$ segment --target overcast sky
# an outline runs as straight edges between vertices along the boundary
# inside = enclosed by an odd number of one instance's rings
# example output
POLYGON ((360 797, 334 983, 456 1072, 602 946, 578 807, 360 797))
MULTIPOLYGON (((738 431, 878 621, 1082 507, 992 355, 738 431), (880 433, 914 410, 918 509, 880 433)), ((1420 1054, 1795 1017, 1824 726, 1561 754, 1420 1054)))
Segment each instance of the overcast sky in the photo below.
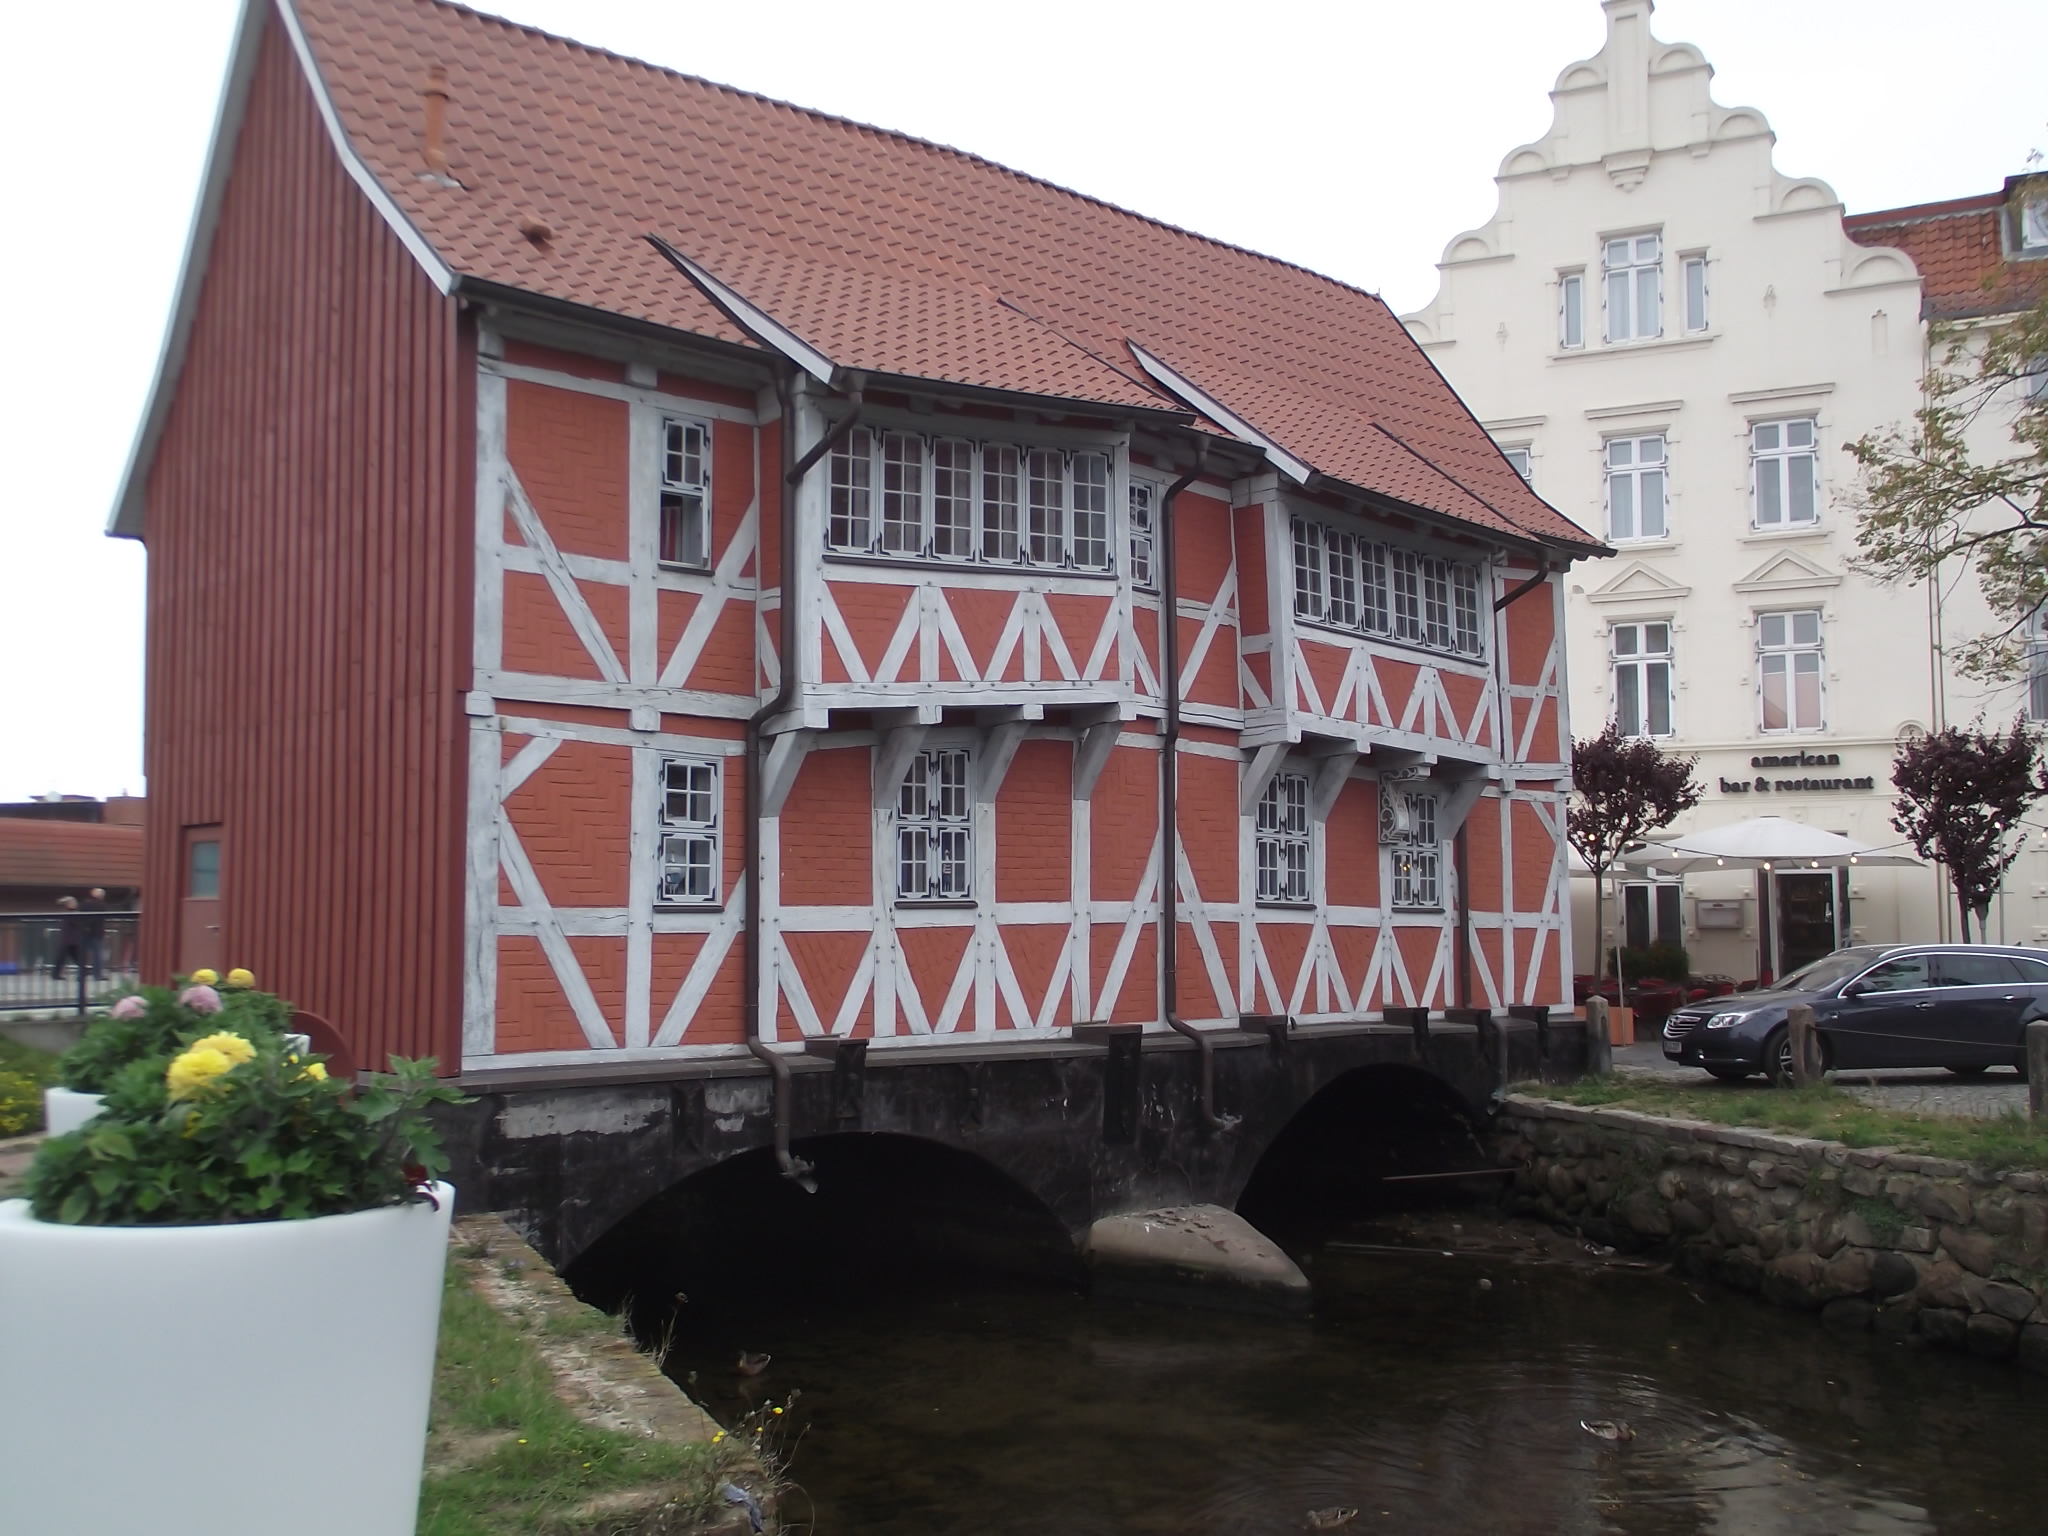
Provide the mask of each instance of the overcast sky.
MULTIPOLYGON (((1027 8, 902 0, 886 6, 787 0, 773 8, 676 0, 506 0, 501 14, 664 65, 951 144, 1163 219, 1305 264, 1415 309, 1434 292, 1433 263, 1452 235, 1489 217, 1501 157, 1548 127, 1547 90, 1564 64, 1597 51, 1604 32, 1598 0, 1483 0, 1215 3, 1043 0, 1027 8)), ((0 85, 11 224, 0 241, 0 289, 12 300, 0 411, 0 801, 56 791, 101 795, 141 789, 142 549, 101 535, 155 363, 239 0, 100 0, 95 5, 15 5, 0 85)), ((2048 142, 2048 2, 2006 0, 1666 0, 1654 19, 1659 37, 1698 43, 1716 68, 1716 99, 1762 108, 1778 133, 1780 170, 1829 179, 1853 211, 1990 191, 2048 142)))

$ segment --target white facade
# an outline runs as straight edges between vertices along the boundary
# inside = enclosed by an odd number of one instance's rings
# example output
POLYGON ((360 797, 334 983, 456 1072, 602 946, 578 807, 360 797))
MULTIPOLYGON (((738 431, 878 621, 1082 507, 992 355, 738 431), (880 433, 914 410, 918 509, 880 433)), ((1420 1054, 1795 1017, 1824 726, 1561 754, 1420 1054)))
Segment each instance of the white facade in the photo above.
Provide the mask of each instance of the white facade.
MULTIPOLYGON (((1896 740, 1912 727, 2013 718, 2025 689, 1985 687, 1944 672, 1938 635, 1974 635, 1990 621, 1967 571, 1944 580, 1939 619, 1928 587, 1885 588, 1853 572, 1855 469, 1842 445, 1870 430, 1911 420, 1927 358, 1920 277, 1905 252, 1852 242, 1831 187, 1775 169, 1772 132, 1761 112, 1714 103, 1710 67, 1697 49, 1651 36, 1651 0, 1605 0, 1608 40, 1596 57, 1569 65, 1556 80, 1552 130, 1504 158, 1496 217, 1448 242, 1437 297, 1405 322, 1498 442, 1524 465, 1539 495, 1614 546, 1615 558, 1575 570, 1566 601, 1574 734, 1589 737, 1608 719, 1698 759, 1706 796, 1678 831, 1776 813, 1877 844, 1895 844, 1888 777, 1896 740)), ((1846 922, 1825 875, 1790 881, 1775 896, 1782 961, 1840 942, 1933 938, 1953 922, 1931 870, 1856 872, 1846 922)), ((1749 978, 1759 971, 1759 886, 1749 873, 1691 877, 1681 898, 1632 897, 1653 931, 1676 918, 1695 970, 1749 978)), ((2040 876, 2028 854, 1991 922, 2016 942, 2048 941, 2048 907, 2019 882, 2040 876)), ((1581 967, 1592 969, 1591 882, 1580 878, 1574 908, 1581 967)), ((1617 942, 1619 902, 1609 901, 1604 944, 1617 942)))

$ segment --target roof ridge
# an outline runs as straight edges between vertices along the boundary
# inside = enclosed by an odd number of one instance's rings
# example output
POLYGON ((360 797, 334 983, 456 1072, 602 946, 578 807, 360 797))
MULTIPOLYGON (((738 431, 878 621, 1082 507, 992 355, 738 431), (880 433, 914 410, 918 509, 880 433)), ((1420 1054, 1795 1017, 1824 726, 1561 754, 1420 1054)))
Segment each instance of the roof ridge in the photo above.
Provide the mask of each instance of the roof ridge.
POLYGON ((1294 261, 1202 233, 1014 167, 966 149, 804 105, 695 74, 556 33, 452 0, 427 0, 430 5, 654 73, 807 116, 821 122, 843 126, 949 156, 1145 224, 1188 240, 1272 265, 1376 302, 1393 314, 1380 294, 1294 261))

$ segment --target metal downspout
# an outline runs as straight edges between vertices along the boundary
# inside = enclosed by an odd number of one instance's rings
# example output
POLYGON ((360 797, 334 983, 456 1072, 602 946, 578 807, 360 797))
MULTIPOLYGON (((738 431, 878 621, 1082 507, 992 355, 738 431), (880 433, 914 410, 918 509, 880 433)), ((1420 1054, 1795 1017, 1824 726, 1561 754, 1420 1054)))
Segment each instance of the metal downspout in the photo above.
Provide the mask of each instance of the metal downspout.
POLYGON ((1213 1130, 1228 1133, 1238 1126, 1240 1117, 1219 1115, 1214 1104, 1214 1043, 1207 1032, 1196 1029, 1178 1016, 1177 815, 1178 766, 1177 747, 1180 736, 1181 662, 1178 629, 1178 574, 1173 512, 1178 496, 1203 473, 1207 450, 1201 450, 1194 469, 1175 480, 1162 498, 1160 518, 1162 686, 1165 696, 1165 729, 1162 750, 1161 785, 1162 861, 1160 907, 1161 999, 1163 1021, 1174 1031, 1194 1041, 1200 1056, 1199 1108, 1204 1123, 1213 1130))
POLYGON ((781 1174, 809 1192, 817 1191, 811 1165, 792 1154, 792 1079, 787 1059, 766 1042, 760 1010, 762 964, 760 872, 763 841, 761 790, 764 759, 762 728, 768 720, 788 709, 796 694, 799 650, 796 552, 798 503, 801 484, 811 468, 859 423, 863 394, 857 381, 848 394, 852 411, 800 460, 796 457, 795 369, 778 373, 776 386, 781 409, 781 453, 783 472, 779 522, 779 675, 776 693, 746 721, 746 749, 744 1009, 746 1043, 750 1053, 767 1064, 774 1083, 774 1152, 781 1174))

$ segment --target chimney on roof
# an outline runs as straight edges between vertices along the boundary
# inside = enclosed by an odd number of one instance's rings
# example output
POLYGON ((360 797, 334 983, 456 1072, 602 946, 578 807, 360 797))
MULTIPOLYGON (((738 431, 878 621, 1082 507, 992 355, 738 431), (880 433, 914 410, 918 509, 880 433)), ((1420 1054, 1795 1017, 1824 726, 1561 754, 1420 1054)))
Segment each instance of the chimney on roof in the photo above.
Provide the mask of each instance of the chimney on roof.
POLYGON ((446 128, 449 93, 445 66, 437 64, 430 67, 424 92, 424 127, 422 149, 425 164, 430 174, 443 179, 450 179, 446 148, 446 128))

